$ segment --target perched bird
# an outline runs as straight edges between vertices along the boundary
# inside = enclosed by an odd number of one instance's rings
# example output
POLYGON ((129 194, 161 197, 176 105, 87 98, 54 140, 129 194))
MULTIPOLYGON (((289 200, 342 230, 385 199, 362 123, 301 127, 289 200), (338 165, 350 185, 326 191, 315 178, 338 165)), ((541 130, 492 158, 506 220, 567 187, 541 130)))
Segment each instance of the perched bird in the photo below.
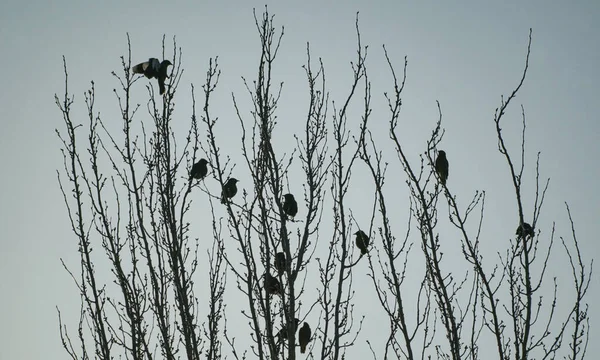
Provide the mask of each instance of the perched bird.
POLYGON ((190 181, 193 179, 197 179, 199 180, 203 178, 207 175, 208 171, 208 167, 207 166, 208 162, 207 160, 202 158, 197 162, 193 165, 190 171, 190 181))
POLYGON ((529 237, 533 237, 534 235, 534 228, 529 224, 525 222, 518 226, 518 227, 516 231, 516 235, 520 238, 529 237))
POLYGON ((311 330, 309 325, 305 322, 299 331, 298 338, 301 350, 301 353, 305 353, 307 344, 310 342, 311 334, 311 330))
POLYGON ((278 279, 274 277, 269 274, 265 274, 264 282, 264 286, 265 290, 268 295, 281 295, 282 291, 281 283, 280 283, 278 279))
POLYGON ((288 333, 289 331, 293 333, 295 333, 298 327, 300 321, 297 317, 296 319, 295 317, 294 322, 288 324, 288 326, 283 326, 277 334, 277 336, 278 342, 284 339, 287 340, 288 338, 288 333))
POLYGON ((285 253, 283 252, 278 252, 275 257, 275 261, 274 266, 275 268, 278 272, 280 274, 284 272, 286 268, 286 262, 287 264, 285 253))
POLYGON ((222 189, 221 199, 221 203, 224 204, 230 199, 234 196, 235 196, 237 192, 237 188, 236 184, 238 180, 234 178, 229 178, 225 184, 222 189))
POLYGON ((145 75, 148 79, 156 78, 158 79, 160 94, 164 94, 165 90, 165 80, 168 76, 167 71, 168 66, 173 64, 168 60, 164 60, 161 62, 155 58, 151 58, 146 62, 135 65, 132 69, 133 73, 141 74, 145 75))
POLYGON ((435 162, 435 168, 440 178, 441 184, 445 185, 448 177, 449 171, 449 166, 445 151, 441 150, 440 150, 438 154, 438 156, 435 162))
POLYGON ((292 218, 297 214, 298 210, 297 202, 295 200, 294 196, 291 194, 285 194, 284 197, 283 211, 290 217, 292 218))
POLYGON ((366 254, 368 250, 367 250, 369 243, 369 237, 361 230, 360 230, 355 233, 356 237, 356 238, 355 242, 357 247, 361 250, 361 254, 364 255, 366 254))
POLYGON ((167 74, 167 70, 168 66, 173 64, 168 60, 163 60, 160 65, 157 78, 159 83, 160 95, 163 95, 165 92, 165 81, 168 76, 167 74))
POLYGON ((160 63, 158 59, 154 58, 150 58, 147 62, 145 62, 135 65, 132 69, 133 73, 141 74, 145 75, 148 79, 156 78, 158 75, 160 67, 160 63))

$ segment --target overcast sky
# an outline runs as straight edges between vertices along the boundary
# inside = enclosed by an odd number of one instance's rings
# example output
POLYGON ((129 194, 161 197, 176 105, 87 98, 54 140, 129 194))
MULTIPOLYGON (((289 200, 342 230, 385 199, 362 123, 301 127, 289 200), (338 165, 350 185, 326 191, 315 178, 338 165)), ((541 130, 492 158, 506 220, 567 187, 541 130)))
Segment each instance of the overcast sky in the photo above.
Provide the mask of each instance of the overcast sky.
MULTIPOLYGON (((488 192, 485 230, 491 244, 512 237, 517 219, 508 170, 497 149, 492 118, 503 94, 509 94, 520 79, 525 58, 529 28, 534 28, 530 68, 525 84, 507 117, 506 133, 512 145, 518 144, 521 103, 525 108, 528 123, 527 162, 531 166, 538 150, 542 153, 542 176, 552 178, 539 229, 547 236, 554 220, 559 235, 569 236, 564 201, 570 204, 586 261, 599 257, 598 222, 600 215, 600 197, 597 187, 600 172, 592 160, 599 156, 600 126, 596 107, 600 98, 600 3, 596 1, 473 1, 451 2, 357 1, 323 1, 267 2, 277 25, 285 25, 285 34, 275 77, 286 84, 279 114, 279 130, 291 137, 307 106, 301 102, 306 90, 302 66, 306 60, 306 42, 310 42, 313 58, 323 58, 331 97, 339 102, 346 95, 351 78, 349 64, 356 54, 355 15, 359 10, 363 44, 369 44, 369 72, 372 81, 375 111, 384 116, 382 93, 391 87, 380 45, 385 44, 399 71, 406 54, 409 63, 402 124, 406 145, 417 153, 425 149, 425 142, 437 119, 436 99, 441 103, 446 133, 443 143, 451 166, 449 183, 465 204, 477 188, 488 192)), ((0 93, 0 159, 4 170, 0 186, 0 359, 65 359, 58 334, 56 305, 66 314, 74 330, 79 309, 79 296, 67 273, 61 268, 60 257, 75 268, 78 264, 77 241, 70 232, 66 211, 57 183, 56 170, 62 167, 60 148, 54 129, 63 127, 61 115, 54 103, 54 94, 65 91, 61 56, 67 57, 71 93, 75 94, 77 113, 84 115, 83 93, 94 79, 98 96, 98 110, 108 116, 117 112, 112 89, 119 86, 109 72, 120 69, 120 56, 127 53, 126 33, 130 34, 134 62, 160 56, 162 34, 182 47, 185 72, 178 93, 178 114, 183 124, 190 119, 189 83, 201 87, 209 57, 219 56, 223 73, 213 109, 222 120, 222 126, 237 125, 231 105, 231 91, 241 98, 247 95, 240 77, 255 78, 259 47, 251 9, 263 10, 264 2, 248 1, 143 1, 2 1, 0 5, 0 68, 3 72, 0 93)), ((587 300, 591 305, 592 326, 598 324, 600 291, 595 278, 587 300)), ((600 352, 598 328, 592 328, 589 359, 600 352)), ((230 152, 239 151, 239 139, 227 138, 222 145, 230 152)), ((533 167, 529 167, 525 185, 531 190, 534 179, 533 167)), ((526 193, 525 213, 532 213, 533 196, 526 193)), ((141 103, 146 91, 141 81, 137 83, 141 103)), ((388 137, 383 124, 381 139, 388 137)))

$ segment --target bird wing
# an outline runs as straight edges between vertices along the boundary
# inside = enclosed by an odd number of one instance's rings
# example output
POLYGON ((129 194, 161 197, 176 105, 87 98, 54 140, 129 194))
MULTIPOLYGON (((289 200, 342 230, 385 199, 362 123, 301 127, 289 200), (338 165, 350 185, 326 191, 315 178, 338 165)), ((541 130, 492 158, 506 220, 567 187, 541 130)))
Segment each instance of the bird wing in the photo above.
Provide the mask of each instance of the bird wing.
POLYGON ((152 68, 152 70, 158 73, 158 72, 160 68, 160 63, 158 59, 154 58, 150 58, 148 62, 150 67, 152 68))
POLYGON ((149 64, 148 62, 144 62, 136 65, 132 68, 132 72, 135 73, 142 74, 148 66, 149 64))

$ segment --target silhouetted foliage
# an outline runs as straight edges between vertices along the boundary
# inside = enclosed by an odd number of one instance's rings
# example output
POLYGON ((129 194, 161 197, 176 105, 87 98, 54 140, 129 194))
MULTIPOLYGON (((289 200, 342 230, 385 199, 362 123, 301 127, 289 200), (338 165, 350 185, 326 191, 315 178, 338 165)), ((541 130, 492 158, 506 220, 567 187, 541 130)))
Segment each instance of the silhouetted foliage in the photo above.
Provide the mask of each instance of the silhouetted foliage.
POLYGON ((223 359, 297 359, 296 347, 313 358, 340 360, 370 353, 374 359, 523 359, 565 357, 572 360, 585 358, 589 331, 588 305, 585 301, 593 265, 583 260, 569 207, 570 237, 561 239, 563 257, 571 266, 574 298, 570 304, 559 298, 556 277, 548 292, 546 277, 555 238, 554 225, 548 234, 538 223, 550 179, 541 181, 539 153, 534 172, 525 167, 525 114, 523 107, 520 162, 510 156, 501 127, 507 109, 524 82, 529 64, 531 32, 522 79, 506 100, 503 96, 494 117, 499 152, 507 163, 518 211, 516 238, 507 240, 514 228, 508 229, 506 235, 492 234, 506 245, 496 260, 483 256, 481 238, 486 192, 477 190, 465 207, 447 181, 449 168, 445 152, 438 149, 444 137, 441 105, 437 105, 439 117, 421 155, 408 152, 401 137, 407 131, 400 117, 408 64, 406 58, 400 78, 385 46, 382 53, 388 67, 391 90, 383 93, 388 106, 386 129, 372 126, 371 87, 367 69, 367 46, 363 46, 356 17, 357 52, 350 69, 348 91, 334 102, 327 91, 323 61, 314 62, 307 43, 305 71, 307 83, 303 131, 294 135, 295 144, 282 149, 273 140, 282 85, 273 73, 284 32, 274 28, 274 18, 266 11, 255 19, 260 43, 256 78, 242 80, 252 104, 250 109, 242 109, 234 92, 232 98, 241 136, 234 149, 225 148, 217 130, 225 128, 231 137, 233 124, 221 122, 210 105, 221 78, 217 57, 209 59, 201 96, 191 87, 192 111, 185 136, 174 131, 175 94, 182 76, 182 53, 174 39, 172 57, 161 62, 155 58, 132 67, 130 42, 128 55, 121 58, 121 71, 112 73, 120 86, 115 92, 123 132, 113 132, 96 108, 94 82, 85 94, 88 118, 84 121, 74 118, 74 98, 69 91, 67 65, 64 59, 65 92, 55 99, 64 119, 64 129, 56 131, 62 142, 64 169, 57 174, 80 256, 80 269, 72 271, 63 263, 80 292, 81 302, 76 344, 59 313, 61 343, 71 359, 223 359), (141 116, 130 95, 144 91, 136 82, 144 77, 158 79, 160 96, 155 95, 153 82, 146 82, 148 116, 141 116), (393 167, 403 173, 409 202, 398 202, 402 180, 385 177, 393 167), (376 324, 377 333, 363 332, 363 322, 383 315, 388 325, 376 324), (404 222, 390 210, 405 203, 409 214, 404 222), (372 187, 357 190, 352 178, 372 179, 372 187), (459 248, 462 254, 449 263, 443 253, 459 248), (535 194, 534 204, 524 204, 523 193, 535 194), (522 187, 526 176, 535 178, 535 187, 522 187), (453 233, 439 231, 441 222, 455 229, 453 233), (304 190, 297 200, 289 191, 300 187, 304 190), (353 202, 354 193, 365 197, 368 201, 353 202), (356 283, 366 270, 369 282, 356 283), (227 322, 233 316, 241 316, 244 321, 227 322), (449 209, 448 217, 440 216, 439 209, 449 209), (568 314, 559 319, 558 306, 568 314), (360 305, 361 297, 370 295, 366 304, 360 305), (361 216, 362 231, 354 215, 361 216), (524 207, 534 210, 525 217, 524 207))

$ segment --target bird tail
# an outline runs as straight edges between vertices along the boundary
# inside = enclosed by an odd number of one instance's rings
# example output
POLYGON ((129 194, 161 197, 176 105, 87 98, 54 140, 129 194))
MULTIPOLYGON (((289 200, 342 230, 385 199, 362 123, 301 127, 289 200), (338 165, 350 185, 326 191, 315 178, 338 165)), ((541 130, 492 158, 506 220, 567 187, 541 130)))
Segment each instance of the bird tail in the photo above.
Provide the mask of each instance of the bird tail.
POLYGON ((162 96, 165 92, 165 88, 164 79, 163 81, 159 81, 160 96, 161 94, 162 96))
POLYGON ((301 353, 305 353, 307 344, 301 344, 301 353))

